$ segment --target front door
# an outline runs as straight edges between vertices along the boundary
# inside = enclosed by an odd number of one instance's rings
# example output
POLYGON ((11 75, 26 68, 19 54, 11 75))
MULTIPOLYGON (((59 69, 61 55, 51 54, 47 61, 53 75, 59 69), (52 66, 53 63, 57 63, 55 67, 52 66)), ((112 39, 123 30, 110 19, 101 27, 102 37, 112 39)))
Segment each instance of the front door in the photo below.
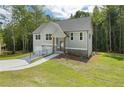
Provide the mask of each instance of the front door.
POLYGON ((64 49, 64 41, 60 41, 60 51, 63 51, 64 49))

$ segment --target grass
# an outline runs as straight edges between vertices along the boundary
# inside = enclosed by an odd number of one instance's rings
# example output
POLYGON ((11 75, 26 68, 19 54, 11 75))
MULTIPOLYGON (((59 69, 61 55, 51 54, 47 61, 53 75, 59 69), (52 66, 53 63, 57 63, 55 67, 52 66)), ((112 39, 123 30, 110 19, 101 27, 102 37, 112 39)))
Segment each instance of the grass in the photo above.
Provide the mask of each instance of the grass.
POLYGON ((98 54, 90 59, 88 63, 84 63, 79 61, 69 59, 67 60, 63 58, 58 58, 50 60, 38 66, 31 68, 23 70, 17 71, 0 72, 0 86, 58 86, 56 87, 63 86, 114 86, 124 86, 124 55, 118 54, 99 53, 98 54))
POLYGON ((13 59, 17 59, 25 57, 30 55, 30 53, 15 53, 17 54, 5 55, 0 55, 0 60, 4 60, 13 59))

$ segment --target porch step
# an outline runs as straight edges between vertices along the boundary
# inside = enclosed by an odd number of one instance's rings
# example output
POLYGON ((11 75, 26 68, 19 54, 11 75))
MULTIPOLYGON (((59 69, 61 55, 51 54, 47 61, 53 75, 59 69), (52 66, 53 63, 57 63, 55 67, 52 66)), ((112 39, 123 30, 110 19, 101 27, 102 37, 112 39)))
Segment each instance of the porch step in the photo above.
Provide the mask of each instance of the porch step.
POLYGON ((60 54, 65 53, 62 51, 55 51, 55 53, 60 54))

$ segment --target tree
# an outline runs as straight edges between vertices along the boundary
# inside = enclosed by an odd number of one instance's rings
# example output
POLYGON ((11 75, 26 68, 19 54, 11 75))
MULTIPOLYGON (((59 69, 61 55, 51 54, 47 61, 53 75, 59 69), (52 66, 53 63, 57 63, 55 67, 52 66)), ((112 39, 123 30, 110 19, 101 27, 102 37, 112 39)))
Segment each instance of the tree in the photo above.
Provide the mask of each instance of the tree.
POLYGON ((124 14, 124 6, 121 6, 120 4, 119 9, 119 15, 118 20, 119 18, 118 22, 119 21, 118 23, 120 24, 120 31, 119 38, 120 36, 119 41, 119 51, 120 53, 124 53, 124 36, 123 38, 124 34, 124 29, 123 31, 124 27, 123 29, 124 21, 124 16, 123 18, 124 14))
POLYGON ((12 19, 11 23, 9 23, 5 30, 5 34, 10 33, 11 33, 11 37, 7 36, 5 36, 5 40, 8 46, 11 46, 9 47, 10 51, 11 50, 13 49, 13 53, 16 50, 23 50, 23 52, 33 51, 32 50, 33 40, 32 33, 37 27, 43 23, 48 21, 47 15, 46 17, 42 12, 42 6, 28 6, 22 5, 20 6, 12 6, 12 19), (12 38, 13 43, 12 41, 11 44, 12 42, 12 46, 7 40, 8 38, 12 38), (14 48, 10 48, 11 47, 12 47, 14 48), (8 31, 9 30, 11 31, 8 31))
POLYGON ((95 31, 94 29, 94 34, 95 34, 93 38, 95 45, 94 43, 95 46, 94 48, 96 52, 97 50, 97 35, 98 27, 97 29, 99 22, 100 24, 99 20, 99 16, 100 18, 99 13, 99 9, 96 5, 93 11, 93 20, 94 26, 93 24, 95 31))
POLYGON ((77 18, 86 17, 90 15, 88 12, 80 11, 80 10, 76 12, 75 15, 70 14, 72 15, 69 17, 73 18, 77 18))
POLYGON ((45 16, 42 11, 42 7, 44 6, 29 6, 32 8, 33 20, 35 21, 33 21, 35 24, 37 28, 40 24, 41 26, 41 23, 46 22, 48 22, 48 18, 47 20, 48 16, 45 16))

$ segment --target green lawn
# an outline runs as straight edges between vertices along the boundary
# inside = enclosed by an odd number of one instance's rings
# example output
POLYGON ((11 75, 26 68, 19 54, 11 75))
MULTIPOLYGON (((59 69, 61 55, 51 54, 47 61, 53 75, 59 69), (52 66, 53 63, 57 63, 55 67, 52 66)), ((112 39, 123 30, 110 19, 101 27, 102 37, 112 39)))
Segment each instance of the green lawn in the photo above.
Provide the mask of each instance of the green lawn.
POLYGON ((22 58, 30 55, 30 53, 15 53, 17 54, 5 55, 0 55, 0 60, 2 60, 15 59, 22 58))
POLYGON ((99 53, 99 54, 90 59, 90 62, 86 63, 81 62, 69 59, 67 60, 63 58, 57 59, 53 59, 38 66, 31 68, 23 70, 18 71, 4 72, 0 72, 0 86, 124 86, 124 55, 116 54, 99 53))

